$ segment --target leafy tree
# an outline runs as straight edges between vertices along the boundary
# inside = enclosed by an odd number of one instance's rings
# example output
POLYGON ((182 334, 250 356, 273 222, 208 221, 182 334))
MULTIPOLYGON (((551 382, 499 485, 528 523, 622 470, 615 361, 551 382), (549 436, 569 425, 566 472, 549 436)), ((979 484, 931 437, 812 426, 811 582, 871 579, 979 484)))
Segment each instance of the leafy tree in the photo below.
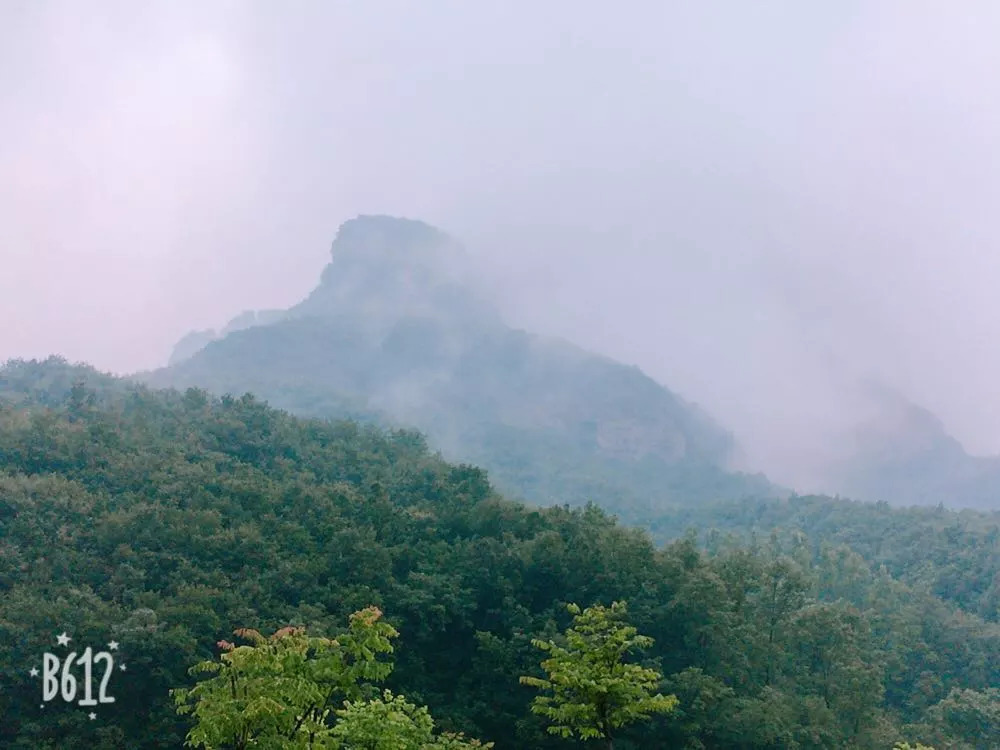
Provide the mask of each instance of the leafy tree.
POLYGON ((366 685, 386 679, 393 666, 379 659, 379 655, 393 652, 390 640, 398 634, 389 624, 380 621, 381 611, 371 606, 352 615, 348 631, 335 639, 307 636, 302 628, 283 628, 267 639, 255 630, 241 629, 235 634, 251 641, 252 645, 238 647, 226 640, 217 644, 224 650, 219 661, 204 661, 191 668, 190 673, 215 675, 192 688, 172 691, 179 714, 193 713, 196 723, 186 739, 189 746, 211 749, 226 747, 320 748, 333 746, 327 721, 334 697, 361 698, 366 685))
POLYGON ((373 683, 387 678, 393 665, 377 658, 393 650, 390 640, 398 635, 390 625, 380 621, 381 612, 373 606, 352 614, 348 631, 334 639, 307 636, 302 628, 285 627, 267 639, 255 630, 241 629, 235 633, 253 644, 238 647, 225 640, 217 644, 224 650, 219 661, 204 661, 191 669, 192 674, 209 673, 216 675, 192 688, 173 690, 178 713, 194 713, 197 723, 188 735, 187 745, 207 748, 273 748, 277 750, 461 750, 493 747, 454 733, 433 736, 434 723, 427 708, 410 703, 403 697, 385 689, 380 696, 365 699, 373 683), (332 710, 334 696, 345 698, 342 709, 332 710))
POLYGON ((670 743, 663 743, 669 747, 683 748, 687 750, 704 750, 704 748, 724 746, 726 740, 737 734, 732 728, 736 706, 735 691, 720 680, 707 675, 700 668, 692 667, 670 676, 666 681, 667 687, 679 700, 677 709, 669 715, 667 730, 670 743))
POLYGON ((1000 689, 991 688, 984 691, 965 689, 953 689, 946 698, 930 708, 927 713, 932 723, 944 737, 955 737, 963 740, 971 746, 977 748, 993 748, 1000 747, 1000 689))
POLYGON ((795 675, 796 684, 819 696, 826 707, 834 711, 842 725, 843 735, 840 741, 846 745, 857 744, 857 737, 864 727, 871 723, 883 696, 883 672, 876 656, 865 649, 867 627, 862 617, 851 607, 838 603, 818 603, 803 607, 798 611, 793 627, 799 671, 795 675))
POLYGON ((432 746, 433 750, 475 750, 478 748, 483 748, 483 750, 491 750, 494 746, 494 742, 488 742, 484 743, 477 739, 464 737, 466 736, 462 733, 445 732, 438 736, 432 746))
POLYGON ((758 612, 754 628, 762 635, 760 649, 763 656, 763 685, 771 686, 777 669, 776 663, 785 650, 780 646, 783 639, 781 630, 788 627, 794 613, 804 605, 807 585, 807 578, 795 561, 787 557, 779 556, 769 562, 762 572, 757 605, 758 612))
POLYGON ((653 639, 639 634, 635 627, 625 624, 626 602, 613 602, 610 608, 595 605, 581 611, 579 605, 571 604, 566 608, 574 617, 573 625, 565 631, 565 647, 551 640, 534 639, 532 643, 550 656, 540 664, 548 675, 547 679, 522 675, 520 682, 550 694, 535 697, 531 711, 550 720, 549 732, 563 737, 603 738, 609 750, 614 747, 614 738, 618 729, 633 722, 648 719, 652 714, 672 712, 678 699, 654 692, 663 678, 659 671, 623 661, 630 651, 651 647, 653 639))
POLYGON ((419 707, 409 702, 401 695, 394 695, 387 689, 381 697, 366 701, 347 702, 344 708, 336 712, 338 720, 331 733, 338 742, 335 746, 351 750, 407 750, 428 747, 432 741, 433 721, 426 707, 419 707))
POLYGON ((386 689, 381 696, 368 701, 347 702, 344 708, 336 712, 337 722, 331 733, 337 743, 334 747, 350 750, 473 750, 478 747, 487 750, 493 747, 493 743, 482 744, 477 740, 466 739, 462 734, 449 733, 435 737, 433 733, 434 722, 427 708, 408 702, 403 695, 395 695, 386 689))

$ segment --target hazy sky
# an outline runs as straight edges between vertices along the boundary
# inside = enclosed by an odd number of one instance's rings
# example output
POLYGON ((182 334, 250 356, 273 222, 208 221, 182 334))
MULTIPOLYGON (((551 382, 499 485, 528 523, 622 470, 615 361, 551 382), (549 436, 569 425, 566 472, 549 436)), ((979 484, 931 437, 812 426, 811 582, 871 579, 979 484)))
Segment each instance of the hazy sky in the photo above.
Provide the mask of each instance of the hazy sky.
POLYGON ((1000 168, 1000 4, 993 2, 771 2, 557 1, 304 2, 0 0, 0 358, 62 355, 122 373, 164 364, 174 341, 191 328, 219 327, 243 309, 291 305, 315 286, 338 224, 359 213, 387 213, 425 219, 460 237, 493 275, 513 321, 622 357, 708 408, 733 429, 764 468, 795 459, 815 425, 838 426, 851 385, 864 376, 884 379, 929 408, 974 452, 1000 452, 1000 168))

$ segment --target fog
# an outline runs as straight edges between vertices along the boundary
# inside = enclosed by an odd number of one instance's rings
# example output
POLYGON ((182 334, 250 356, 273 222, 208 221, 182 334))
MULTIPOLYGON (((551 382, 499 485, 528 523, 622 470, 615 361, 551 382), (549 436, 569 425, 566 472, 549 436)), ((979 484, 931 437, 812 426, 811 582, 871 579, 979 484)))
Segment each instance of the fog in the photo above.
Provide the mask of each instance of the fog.
POLYGON ((342 2, 8 2, 0 13, 0 359, 58 354, 121 373, 163 365, 174 342, 190 329, 218 328, 244 309, 289 307, 316 285, 338 224, 362 212, 423 218, 460 238, 477 260, 513 324, 566 337, 634 364, 707 409, 734 431, 750 465, 790 479, 857 416, 853 389, 861 379, 878 379, 932 410, 972 453, 1000 453, 1000 352, 993 342, 1000 327, 1000 219, 993 208, 1000 197, 1000 48, 994 43, 1000 8, 993 2, 708 2, 342 2))

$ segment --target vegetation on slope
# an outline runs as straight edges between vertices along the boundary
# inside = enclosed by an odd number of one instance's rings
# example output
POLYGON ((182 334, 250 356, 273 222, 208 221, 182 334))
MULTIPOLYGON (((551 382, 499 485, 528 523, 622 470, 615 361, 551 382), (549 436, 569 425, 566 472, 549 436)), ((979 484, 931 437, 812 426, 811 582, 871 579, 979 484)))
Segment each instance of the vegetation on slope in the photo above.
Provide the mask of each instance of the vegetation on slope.
POLYGON ((640 663, 667 676, 658 690, 679 700, 675 710, 624 730, 615 747, 741 748, 886 748, 906 739, 954 749, 996 746, 1000 627, 893 576, 839 543, 820 556, 807 536, 715 544, 706 552, 690 537, 658 549, 644 531, 624 528, 596 507, 538 509, 507 501, 493 492, 483 471, 436 458, 418 433, 298 419, 250 397, 213 399, 202 391, 154 392, 53 362, 16 364, 0 372, 0 743, 15 748, 179 747, 192 724, 173 710, 169 689, 194 685, 188 668, 219 655, 219 644, 241 627, 269 633, 291 625, 318 637, 336 635, 349 614, 376 605, 401 636, 386 688, 416 705, 430 705, 437 729, 492 741, 497 748, 573 748, 573 742, 548 734, 545 718, 530 711, 537 691, 519 683, 520 676, 544 677, 533 641, 556 642, 571 620, 565 604, 628 602, 630 623, 655 641, 640 663), (39 682, 28 673, 63 630, 82 646, 116 640, 128 671, 114 677, 117 702, 91 721, 80 707, 53 703, 39 709, 39 682))
POLYGON ((957 605, 992 622, 1000 622, 1000 512, 950 511, 941 506, 894 508, 885 503, 868 503, 817 496, 794 496, 786 500, 749 500, 673 508, 648 522, 655 539, 670 541, 696 528, 703 543, 713 549, 733 534, 747 542, 777 533, 787 538, 803 534, 810 540, 809 548, 815 561, 846 547, 861 557, 865 565, 874 570, 882 569, 910 586, 957 605))

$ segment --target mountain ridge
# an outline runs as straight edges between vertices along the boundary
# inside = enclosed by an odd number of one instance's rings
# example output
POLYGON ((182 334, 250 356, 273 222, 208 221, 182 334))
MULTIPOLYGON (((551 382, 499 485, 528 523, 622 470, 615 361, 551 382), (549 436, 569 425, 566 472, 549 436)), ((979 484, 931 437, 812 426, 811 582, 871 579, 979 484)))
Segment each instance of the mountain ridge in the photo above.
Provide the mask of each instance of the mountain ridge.
POLYGON ((217 337, 184 359, 175 354, 173 365, 142 376, 155 386, 197 386, 224 392, 253 391, 276 405, 304 415, 351 416, 421 429, 448 458, 478 462, 491 472, 504 490, 541 503, 600 501, 603 494, 613 511, 642 516, 665 503, 776 492, 765 478, 728 471, 736 441, 707 412, 633 367, 562 340, 543 337, 506 326, 499 312, 474 292, 463 248, 447 234, 419 221, 381 216, 361 216, 340 226, 318 286, 301 302, 264 319, 245 314, 240 318, 249 325, 217 337))

